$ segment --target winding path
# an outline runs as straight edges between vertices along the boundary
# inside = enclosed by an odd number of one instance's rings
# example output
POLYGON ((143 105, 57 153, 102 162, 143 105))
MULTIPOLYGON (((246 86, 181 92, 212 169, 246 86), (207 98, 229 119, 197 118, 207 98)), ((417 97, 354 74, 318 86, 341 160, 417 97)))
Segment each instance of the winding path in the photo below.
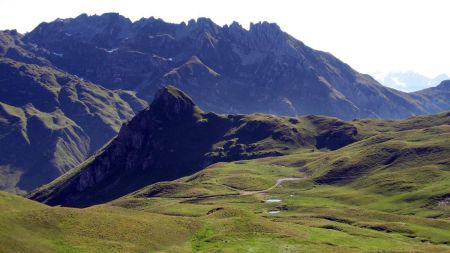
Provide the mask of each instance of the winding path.
POLYGON ((307 178, 301 177, 303 178, 295 177, 287 177, 283 178, 279 178, 274 185, 266 189, 257 191, 251 191, 241 190, 241 189, 226 185, 225 186, 237 192, 237 194, 229 194, 211 195, 203 196, 191 197, 186 200, 181 201, 182 203, 187 202, 199 200, 216 199, 218 198, 229 197, 246 196, 258 194, 264 194, 272 190, 286 182, 291 181, 296 181, 305 179, 307 178))
POLYGON ((227 187, 231 189, 239 192, 239 195, 246 195, 263 194, 274 189, 284 183, 290 181, 296 181, 301 180, 306 178, 290 177, 284 177, 286 178, 281 178, 277 179, 276 183, 272 186, 266 189, 257 191, 252 191, 242 190, 234 187, 228 186, 227 187))

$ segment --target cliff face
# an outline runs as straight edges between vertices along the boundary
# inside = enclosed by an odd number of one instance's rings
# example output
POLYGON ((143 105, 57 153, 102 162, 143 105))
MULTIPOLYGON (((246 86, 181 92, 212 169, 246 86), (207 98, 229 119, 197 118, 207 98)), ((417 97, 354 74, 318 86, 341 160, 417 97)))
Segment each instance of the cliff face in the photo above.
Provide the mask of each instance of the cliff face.
POLYGON ((314 117, 301 119, 259 114, 251 115, 220 115, 202 112, 187 95, 172 86, 168 86, 157 93, 150 107, 137 115, 130 122, 123 126, 118 135, 112 142, 77 168, 48 185, 32 193, 31 198, 53 205, 86 206, 107 201, 132 192, 146 185, 160 181, 171 180, 191 174, 215 162, 248 159, 286 154, 294 149, 319 147, 334 149, 354 142, 358 135, 354 126, 333 118, 318 118, 314 117), (341 137, 335 142, 325 136, 330 136, 330 124, 333 132, 341 137))
POLYGON ((206 17, 179 24, 167 23, 159 19, 149 18, 133 22, 117 14, 110 13, 99 16, 82 15, 76 18, 60 20, 42 24, 26 35, 23 40, 47 49, 50 53, 40 55, 60 68, 108 88, 121 88, 134 90, 143 98, 150 100, 161 86, 173 84, 190 94, 204 110, 222 113, 248 113, 261 112, 293 116, 309 114, 329 115, 344 119, 363 118, 402 118, 417 114, 431 113, 428 104, 434 101, 417 99, 412 95, 382 86, 370 76, 361 74, 330 54, 312 49, 283 31, 275 24, 263 22, 252 24, 248 31, 236 23, 220 27, 206 17))

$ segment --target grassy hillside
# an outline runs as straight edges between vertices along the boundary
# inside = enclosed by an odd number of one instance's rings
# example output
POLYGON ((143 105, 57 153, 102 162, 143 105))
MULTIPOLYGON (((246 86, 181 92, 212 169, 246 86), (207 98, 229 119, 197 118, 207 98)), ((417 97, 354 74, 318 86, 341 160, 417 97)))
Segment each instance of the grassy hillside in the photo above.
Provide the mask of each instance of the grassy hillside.
POLYGON ((450 113, 443 113, 438 115, 418 117, 402 121, 352 121, 361 133, 361 140, 342 148, 331 151, 327 149, 305 149, 282 156, 215 164, 195 174, 173 181, 153 184, 112 202, 83 209, 51 207, 5 193, 0 194, 0 252, 265 252, 450 252, 450 245, 450 113))
POLYGON ((119 208, 110 207, 106 208, 101 207, 88 209, 53 208, 7 193, 0 193, 0 224, 0 252, 141 252, 149 252, 159 249, 167 248, 169 252, 173 252, 171 248, 187 249, 185 244, 200 226, 198 221, 190 218, 174 217, 164 215, 152 214, 119 208))

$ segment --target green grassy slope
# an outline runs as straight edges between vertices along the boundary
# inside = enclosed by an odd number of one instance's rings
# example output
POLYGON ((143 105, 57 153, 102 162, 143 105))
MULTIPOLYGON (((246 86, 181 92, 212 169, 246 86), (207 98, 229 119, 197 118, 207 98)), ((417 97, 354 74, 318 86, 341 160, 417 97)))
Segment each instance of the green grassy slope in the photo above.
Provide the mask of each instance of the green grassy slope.
POLYGON ((199 222, 191 218, 175 217, 141 212, 127 209, 110 207, 106 208, 100 207, 85 209, 53 208, 7 193, 0 193, 0 246, 0 252, 153 252, 158 249, 169 249, 168 252, 172 252, 171 247, 175 250, 182 249, 187 249, 186 243, 190 238, 200 227, 199 222))
POLYGON ((0 252, 264 252, 450 252, 450 245, 450 118, 449 112, 436 115, 419 117, 401 121, 352 121, 362 136, 360 141, 334 151, 305 149, 283 156, 225 163, 217 163, 195 174, 173 181, 156 183, 109 203, 84 209, 50 207, 8 194, 0 194, 0 252), (282 178, 291 179, 273 187, 282 178))

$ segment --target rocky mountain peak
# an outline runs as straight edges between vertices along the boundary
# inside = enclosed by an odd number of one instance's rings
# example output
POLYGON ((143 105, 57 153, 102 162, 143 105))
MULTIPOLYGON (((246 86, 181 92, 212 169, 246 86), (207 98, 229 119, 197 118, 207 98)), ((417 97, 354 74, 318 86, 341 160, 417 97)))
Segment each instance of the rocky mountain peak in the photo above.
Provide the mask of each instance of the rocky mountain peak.
POLYGON ((275 23, 271 23, 264 21, 265 22, 251 23, 250 22, 250 27, 249 32, 260 39, 262 39, 267 41, 278 42, 280 38, 284 37, 284 33, 279 26, 275 23))
POLYGON ((186 28, 182 27, 183 32, 186 32, 191 35, 193 35, 189 33, 195 32, 193 33, 196 34, 201 33, 199 34, 206 33, 214 34, 218 33, 218 32, 221 27, 214 23, 211 19, 202 17, 201 17, 196 20, 193 19, 189 20, 186 28))
MULTIPOLYGON (((132 23, 130 19, 123 16, 118 13, 110 12, 111 13, 106 13, 99 15, 94 15, 90 16, 86 14, 82 14, 78 16, 74 19, 74 21, 85 22, 101 22, 106 23, 111 22, 132 23)), ((62 19, 65 20, 70 21, 73 19, 62 19)))
POLYGON ((265 21, 265 22, 252 23, 251 22, 248 37, 251 47, 257 48, 261 49, 265 51, 268 50, 270 51, 275 50, 280 52, 280 50, 286 47, 287 36, 280 28, 276 23, 271 23, 265 21))
POLYGON ((120 40, 128 36, 132 26, 131 20, 117 13, 104 13, 106 14, 89 16, 85 14, 81 14, 75 18, 59 19, 49 23, 43 22, 30 33, 26 35, 27 42, 40 41, 42 40, 48 42, 64 40, 66 41, 77 40, 85 42, 95 43, 97 47, 108 48, 117 46, 120 40))
POLYGON ((250 32, 263 32, 268 33, 266 32, 273 33, 278 33, 282 32, 281 28, 275 23, 271 23, 266 21, 263 22, 253 23, 250 23, 250 32))
POLYGON ((203 28, 214 28, 212 29, 218 28, 218 25, 214 23, 211 19, 203 17, 201 17, 196 20, 193 19, 189 20, 188 25, 189 26, 194 27, 192 26, 203 28))
POLYGON ((244 30, 244 29, 241 24, 235 21, 234 21, 230 24, 229 28, 231 29, 240 30, 244 30))
POLYGON ((437 87, 441 89, 449 90, 450 92, 450 80, 445 80, 441 82, 437 87))
POLYGON ((190 97, 172 85, 167 85, 169 86, 164 87, 157 92, 153 101, 150 106, 151 110, 156 113, 162 114, 166 119, 170 119, 174 120, 183 118, 187 116, 191 116, 198 109, 190 97))
POLYGON ((226 25, 223 27, 225 31, 226 31, 233 37, 238 41, 241 41, 243 37, 245 37, 248 32, 248 31, 243 28, 241 24, 235 21, 234 21, 229 25, 230 26, 226 25))

